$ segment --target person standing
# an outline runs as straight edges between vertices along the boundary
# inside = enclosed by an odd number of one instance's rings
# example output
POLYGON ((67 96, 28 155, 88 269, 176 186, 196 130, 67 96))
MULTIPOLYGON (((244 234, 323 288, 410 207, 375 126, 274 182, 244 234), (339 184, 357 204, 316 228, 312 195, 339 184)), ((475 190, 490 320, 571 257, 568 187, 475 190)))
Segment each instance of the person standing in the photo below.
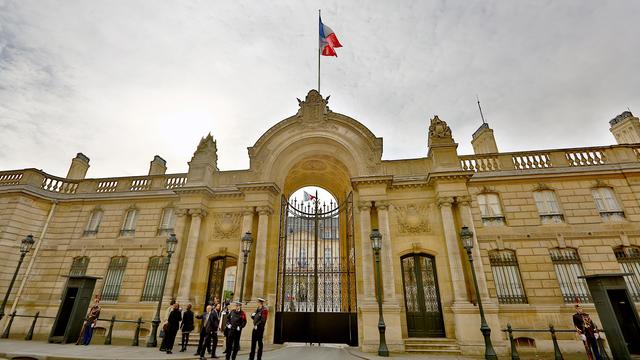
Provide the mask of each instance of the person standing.
POLYGON ((258 298, 258 306, 255 312, 250 315, 253 320, 253 327, 251 341, 251 350, 249 356, 249 360, 254 360, 254 355, 256 355, 256 343, 257 345, 257 360, 261 360, 263 351, 263 338, 265 325, 268 317, 268 310, 265 304, 266 300, 262 298, 258 298))
POLYGON ((85 319, 82 326, 81 331, 77 340, 76 345, 82 344, 83 345, 89 345, 92 337, 93 331, 99 317, 101 311, 100 302, 100 298, 98 294, 94 298, 94 304, 90 307, 88 311, 85 319))
POLYGON ((170 305, 167 309, 165 315, 163 319, 161 334, 162 340, 159 349, 161 351, 166 351, 166 334, 168 323, 167 323, 169 315, 173 310, 174 304, 176 303, 175 299, 171 299, 170 301, 170 305))
POLYGON ((597 327, 587 313, 583 313, 583 325, 584 323, 583 332, 583 338, 586 343, 587 354, 590 359, 597 360, 602 360, 598 345, 599 331, 597 327))
POLYGON ((246 325, 247 321, 246 318, 246 314, 241 310, 242 304, 240 301, 235 301, 235 308, 229 313, 226 327, 228 334, 226 341, 227 343, 227 347, 226 360, 236 360, 236 357, 239 350, 239 344, 242 330, 246 325))
MULTIPOLYGON (((205 358, 204 356, 208 346, 211 337, 216 330, 218 325, 218 319, 215 313, 212 308, 212 305, 208 305, 205 311, 202 315, 198 315, 197 318, 202 319, 200 330, 200 335, 197 353, 194 355, 198 356, 201 360, 205 358)), ((215 351, 214 356, 215 358, 215 351)))
POLYGON ((165 348, 167 354, 172 354, 172 351, 177 333, 179 329, 182 318, 181 311, 178 303, 174 303, 173 308, 168 317, 167 325, 167 329, 165 333, 165 348))
POLYGON ((212 311, 213 324, 212 328, 211 337, 211 350, 212 358, 217 358, 216 351, 218 343, 218 330, 220 323, 221 311, 221 307, 219 302, 214 305, 214 309, 212 311))
POLYGON ((182 315, 182 322, 180 328, 182 332, 181 343, 181 348, 180 352, 186 352, 188 344, 190 335, 190 332, 194 330, 194 315, 192 310, 192 305, 188 304, 186 309, 182 315))

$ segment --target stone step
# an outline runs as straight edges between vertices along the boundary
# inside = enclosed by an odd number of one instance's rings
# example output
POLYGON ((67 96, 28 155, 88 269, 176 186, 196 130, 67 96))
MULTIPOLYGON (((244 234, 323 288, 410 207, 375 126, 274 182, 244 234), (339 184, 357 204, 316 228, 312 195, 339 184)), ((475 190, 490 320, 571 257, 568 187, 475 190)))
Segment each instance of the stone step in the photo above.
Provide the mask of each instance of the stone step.
POLYGON ((405 351, 409 352, 427 354, 441 354, 460 355, 461 351, 455 339, 439 338, 410 338, 405 340, 405 351))

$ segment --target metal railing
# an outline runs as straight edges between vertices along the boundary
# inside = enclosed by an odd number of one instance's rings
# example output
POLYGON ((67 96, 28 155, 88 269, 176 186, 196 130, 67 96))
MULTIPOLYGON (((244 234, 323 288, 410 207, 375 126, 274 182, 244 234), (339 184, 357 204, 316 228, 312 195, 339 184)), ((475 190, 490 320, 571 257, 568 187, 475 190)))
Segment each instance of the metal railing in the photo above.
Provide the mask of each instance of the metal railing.
MULTIPOLYGON (((114 314, 110 319, 98 318, 97 321, 102 321, 109 322, 109 327, 104 342, 105 345, 111 345, 112 341, 114 325, 117 323, 136 324, 133 336, 131 346, 139 346, 140 340, 140 333, 142 328, 142 324, 151 323, 151 321, 143 321, 141 317, 136 320, 118 320, 114 314)), ((25 337, 25 340, 29 341, 33 339, 36 324, 39 319, 56 319, 52 316, 41 316, 39 311, 32 315, 22 314, 18 314, 14 310, 9 316, 8 322, 0 338, 6 339, 9 338, 11 329, 15 318, 19 317, 28 318, 33 318, 29 329, 25 337)))
MULTIPOLYGON (((558 343, 556 333, 576 333, 576 329, 555 329, 553 325, 550 324, 548 329, 515 329, 511 327, 511 324, 507 324, 507 329, 501 329, 501 331, 507 333, 509 339, 511 352, 510 353, 512 360, 521 360, 517 349, 516 342, 513 336, 513 332, 536 333, 550 333, 553 344, 554 352, 554 360, 564 360, 563 356, 558 343)), ((605 348, 603 338, 597 340, 600 353, 603 360, 610 360, 605 348)))

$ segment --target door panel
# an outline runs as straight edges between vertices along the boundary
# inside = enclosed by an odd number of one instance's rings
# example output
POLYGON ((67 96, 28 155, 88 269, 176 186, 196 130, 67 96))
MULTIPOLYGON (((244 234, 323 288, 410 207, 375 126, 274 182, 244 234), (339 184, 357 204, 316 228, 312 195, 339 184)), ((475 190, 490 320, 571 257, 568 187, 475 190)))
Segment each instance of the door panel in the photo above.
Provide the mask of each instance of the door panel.
POLYGON ((410 337, 445 337, 444 328, 436 274, 434 258, 430 256, 419 254, 411 254, 402 258, 401 261, 402 266, 408 333, 410 337))

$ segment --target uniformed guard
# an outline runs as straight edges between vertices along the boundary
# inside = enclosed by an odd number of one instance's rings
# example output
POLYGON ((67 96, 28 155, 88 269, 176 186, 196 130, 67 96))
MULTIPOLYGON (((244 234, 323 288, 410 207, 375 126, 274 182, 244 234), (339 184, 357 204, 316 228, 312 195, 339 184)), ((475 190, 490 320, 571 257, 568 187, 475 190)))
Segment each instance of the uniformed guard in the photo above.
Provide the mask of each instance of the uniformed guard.
POLYGON ((254 355, 256 355, 256 343, 258 348, 257 351, 257 360, 261 360, 262 356, 263 348, 263 340, 264 330, 268 315, 268 310, 265 304, 266 300, 262 298, 258 298, 258 306, 255 312, 250 315, 253 320, 253 326, 251 342, 251 349, 249 357, 249 360, 254 360, 254 355))
POLYGON ((239 344, 241 336, 242 329, 246 326, 247 321, 245 313, 242 310, 242 303, 236 300, 235 304, 235 308, 229 313, 226 328, 227 326, 228 335, 226 340, 227 342, 227 347, 226 360, 235 360, 239 349, 239 344))

